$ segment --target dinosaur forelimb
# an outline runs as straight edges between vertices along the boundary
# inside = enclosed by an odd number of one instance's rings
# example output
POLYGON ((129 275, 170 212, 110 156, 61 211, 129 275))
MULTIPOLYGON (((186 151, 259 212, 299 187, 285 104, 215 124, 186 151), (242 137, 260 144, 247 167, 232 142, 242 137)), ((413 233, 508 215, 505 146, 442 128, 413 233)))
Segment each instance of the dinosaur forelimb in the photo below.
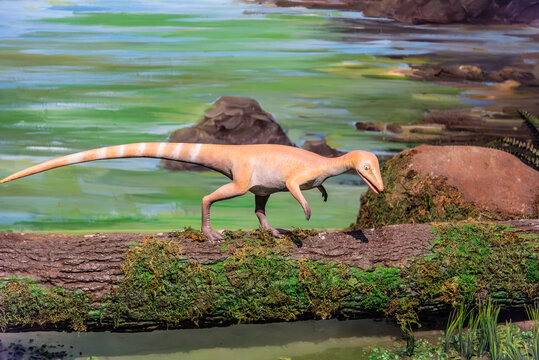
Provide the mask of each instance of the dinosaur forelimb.
POLYGON ((294 181, 286 181, 286 186, 294 198, 299 202, 303 209, 305 214, 306 220, 309 220, 311 216, 311 210, 309 205, 301 192, 299 185, 294 181))
POLYGON ((328 196, 327 192, 323 185, 319 185, 318 187, 317 185, 318 190, 321 192, 322 196, 324 202, 327 202, 328 196))

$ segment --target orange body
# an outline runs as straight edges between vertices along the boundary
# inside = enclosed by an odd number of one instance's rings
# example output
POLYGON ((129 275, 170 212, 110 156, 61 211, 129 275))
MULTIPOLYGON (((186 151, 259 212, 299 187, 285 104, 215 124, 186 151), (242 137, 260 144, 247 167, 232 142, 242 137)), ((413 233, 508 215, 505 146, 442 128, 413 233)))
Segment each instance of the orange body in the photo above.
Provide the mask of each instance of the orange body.
POLYGON ((215 170, 230 178, 232 182, 223 186, 202 199, 202 230, 211 242, 222 238, 210 225, 210 207, 214 202, 242 195, 249 191, 255 194, 255 212, 259 219, 262 227, 273 232, 277 237, 279 232, 268 225, 265 213, 265 206, 270 194, 281 191, 289 191, 303 207, 307 219, 310 219, 310 208, 300 191, 318 187, 326 200, 327 194, 322 184, 327 178, 341 174, 354 168, 373 191, 378 192, 384 190, 377 157, 373 154, 363 151, 354 151, 336 158, 327 158, 305 150, 289 146, 265 144, 255 145, 227 145, 176 143, 136 143, 95 149, 61 157, 44 162, 11 175, 0 181, 3 183, 44 171, 68 165, 103 159, 138 157, 149 157, 181 161, 198 164, 215 170))

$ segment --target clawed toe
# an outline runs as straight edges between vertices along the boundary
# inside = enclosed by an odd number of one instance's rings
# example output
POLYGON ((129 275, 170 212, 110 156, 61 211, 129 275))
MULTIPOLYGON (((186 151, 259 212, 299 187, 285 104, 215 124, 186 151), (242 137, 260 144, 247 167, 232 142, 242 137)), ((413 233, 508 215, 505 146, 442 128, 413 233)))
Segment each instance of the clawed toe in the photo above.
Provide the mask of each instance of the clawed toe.
POLYGON ((280 238, 281 236, 284 232, 279 230, 272 227, 264 227, 264 230, 269 231, 270 231, 275 238, 280 238))
POLYGON ((270 229, 269 229, 272 233, 275 238, 280 238, 281 236, 281 234, 279 230, 272 228, 270 229))
POLYGON ((210 243, 218 243, 222 241, 223 239, 223 238, 218 232, 213 229, 205 229, 206 230, 203 230, 204 235, 205 235, 210 243))

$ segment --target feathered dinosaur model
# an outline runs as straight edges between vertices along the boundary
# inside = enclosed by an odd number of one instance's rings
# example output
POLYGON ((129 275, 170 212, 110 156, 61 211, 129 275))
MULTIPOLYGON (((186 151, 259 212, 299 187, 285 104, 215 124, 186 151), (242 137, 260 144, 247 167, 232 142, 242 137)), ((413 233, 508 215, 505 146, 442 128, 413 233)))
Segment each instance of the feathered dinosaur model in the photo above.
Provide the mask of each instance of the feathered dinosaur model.
POLYGON ((280 145, 224 145, 181 143, 163 143, 137 143, 100 148, 73 154, 49 160, 16 173, 1 180, 2 183, 62 166, 103 159, 143 157, 167 159, 198 164, 217 171, 230 178, 232 182, 224 185, 202 199, 202 231, 210 241, 217 241, 222 239, 221 235, 210 226, 210 208, 213 203, 242 195, 249 191, 255 194, 255 213, 264 229, 272 231, 275 236, 279 236, 279 231, 270 226, 265 216, 265 207, 270 195, 276 192, 289 191, 302 207, 307 220, 311 217, 311 210, 301 191, 316 188, 321 191, 324 201, 328 198, 322 183, 328 178, 354 169, 376 194, 384 189, 377 158, 374 154, 364 151, 353 151, 337 158, 327 158, 305 150, 293 147, 280 145))

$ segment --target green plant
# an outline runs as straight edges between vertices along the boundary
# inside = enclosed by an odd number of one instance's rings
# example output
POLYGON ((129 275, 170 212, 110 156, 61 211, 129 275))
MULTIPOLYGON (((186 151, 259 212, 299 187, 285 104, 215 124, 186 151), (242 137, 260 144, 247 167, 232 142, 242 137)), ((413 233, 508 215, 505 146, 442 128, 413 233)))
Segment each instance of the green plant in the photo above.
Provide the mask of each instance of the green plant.
POLYGON ((506 322, 505 328, 505 332, 503 334, 504 338, 504 342, 503 351, 505 354, 504 360, 506 357, 510 360, 531 360, 528 356, 528 352, 526 348, 522 349, 522 342, 517 342, 515 335, 515 328, 518 333, 518 328, 514 327, 510 322, 506 322))
POLYGON ((407 322, 403 324, 402 323, 401 327, 406 337, 406 344, 405 351, 402 353, 411 357, 414 353, 415 347, 415 336, 410 322, 407 322))
POLYGON ((461 355, 467 360, 471 359, 473 357, 475 348, 475 344, 477 337, 477 333, 479 325, 480 320, 478 315, 474 311, 470 311, 468 319, 468 328, 462 337, 459 344, 459 351, 461 355))
POLYGON ((535 303, 534 305, 526 306, 526 311, 529 319, 533 324, 532 332, 533 336, 530 346, 530 351, 533 360, 539 360, 539 303, 535 303))
POLYGON ((486 304, 481 305, 479 309, 479 315, 480 319, 479 322, 481 335, 479 353, 481 356, 487 349, 492 360, 497 360, 501 358, 501 354, 497 332, 497 324, 500 308, 493 305, 492 301, 489 299, 486 304))
POLYGON ((453 336, 456 330, 462 322, 461 320, 464 315, 463 312, 463 308, 462 306, 457 309, 455 309, 451 312, 447 322, 446 328, 444 334, 444 349, 445 353, 449 353, 450 349, 452 345, 453 336))
POLYGON ((539 119, 535 115, 520 109, 519 114, 530 131, 531 137, 525 141, 509 137, 500 138, 496 139, 489 144, 490 147, 505 151, 514 155, 527 164, 538 170, 539 168, 539 150, 537 148, 539 141, 539 131, 536 124, 539 123, 539 119))

